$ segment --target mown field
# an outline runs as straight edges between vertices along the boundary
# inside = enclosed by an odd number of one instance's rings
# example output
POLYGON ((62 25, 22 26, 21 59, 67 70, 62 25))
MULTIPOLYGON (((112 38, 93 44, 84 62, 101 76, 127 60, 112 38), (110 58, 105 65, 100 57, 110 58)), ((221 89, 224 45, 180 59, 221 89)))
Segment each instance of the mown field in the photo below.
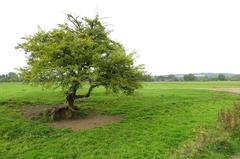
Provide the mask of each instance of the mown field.
MULTIPOLYGON (((225 107, 232 107, 234 103, 240 101, 240 96, 222 92, 209 91, 210 88, 240 88, 240 82, 165 82, 161 83, 144 83, 142 88, 137 91, 135 95, 131 96, 115 95, 106 95, 102 88, 96 89, 90 98, 77 102, 77 104, 82 110, 90 112, 94 111, 105 114, 114 115, 123 115, 124 119, 120 122, 108 125, 103 127, 76 132, 68 130, 57 129, 49 127, 47 123, 27 120, 21 114, 24 108, 34 105, 41 105, 47 104, 52 105, 65 103, 63 93, 59 90, 42 90, 41 87, 34 87, 19 83, 0 83, 0 158, 7 159, 26 159, 30 158, 63 159, 73 158, 94 159, 105 158, 109 159, 128 158, 147 158, 151 159, 158 158, 169 158, 175 150, 185 142, 194 138, 197 132, 203 127, 207 127, 211 128, 216 122, 218 111, 225 107)), ((218 158, 225 158, 226 156, 220 154, 218 158)))

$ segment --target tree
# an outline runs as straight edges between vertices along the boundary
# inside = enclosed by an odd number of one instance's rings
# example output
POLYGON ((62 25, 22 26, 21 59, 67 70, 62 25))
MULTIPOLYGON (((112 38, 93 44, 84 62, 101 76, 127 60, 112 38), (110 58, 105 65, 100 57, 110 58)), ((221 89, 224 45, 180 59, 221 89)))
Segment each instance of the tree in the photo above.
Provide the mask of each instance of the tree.
POLYGON ((196 76, 195 78, 194 74, 188 74, 184 75, 184 81, 195 81, 196 80, 196 76))
POLYGON ((174 75, 168 75, 167 78, 168 81, 178 81, 177 77, 174 75))
POLYGON ((115 93, 122 92, 128 95, 133 93, 135 89, 139 88, 142 85, 138 82, 142 76, 143 78, 144 70, 143 65, 134 66, 134 53, 127 54, 122 44, 110 38, 110 32, 108 31, 100 20, 98 16, 92 19, 90 18, 80 18, 67 14, 68 23, 61 24, 49 31, 45 31, 41 28, 34 34, 23 38, 24 42, 18 44, 16 48, 24 50, 27 57, 27 67, 21 69, 21 73, 25 81, 30 82, 38 83, 44 86, 51 87, 61 87, 66 94, 66 100, 68 104, 67 108, 73 111, 77 110, 77 108, 74 104, 75 100, 81 98, 86 98, 90 96, 94 88, 101 86, 105 87, 107 91, 115 93), (90 85, 86 94, 77 94, 78 90, 87 82, 90 85))
POLYGON ((17 73, 13 72, 9 72, 6 76, 8 77, 8 81, 11 82, 18 82, 19 81, 19 77, 17 73))
POLYGON ((1 74, 3 75, 0 75, 0 82, 7 82, 7 79, 5 74, 1 74))
POLYGON ((0 75, 0 82, 20 82, 21 80, 21 79, 17 73, 13 72, 9 72, 8 74, 4 74, 0 75))
POLYGON ((224 74, 219 74, 218 76, 218 80, 221 81, 227 80, 226 79, 226 78, 224 74))
POLYGON ((165 81, 166 79, 166 77, 164 76, 156 76, 156 81, 165 81))

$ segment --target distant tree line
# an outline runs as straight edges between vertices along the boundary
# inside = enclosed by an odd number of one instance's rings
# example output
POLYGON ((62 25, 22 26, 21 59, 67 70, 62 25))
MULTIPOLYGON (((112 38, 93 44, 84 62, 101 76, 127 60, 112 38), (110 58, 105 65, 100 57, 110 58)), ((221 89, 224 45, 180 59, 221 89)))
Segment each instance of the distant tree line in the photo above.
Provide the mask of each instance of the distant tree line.
POLYGON ((195 78, 197 77, 193 75, 195 74, 187 74, 183 76, 183 80, 186 81, 193 81, 198 80, 195 78))
POLYGON ((19 74, 18 74, 14 72, 10 72, 6 74, 0 74, 0 82, 21 82, 22 80, 19 74))
POLYGON ((150 80, 147 81, 240 81, 240 75, 227 76, 223 74, 219 74, 215 77, 209 76, 197 76, 191 73, 190 74, 186 74, 181 76, 182 77, 179 77, 175 75, 165 75, 155 76, 151 76, 150 80))
MULTIPOLYGON (((179 77, 175 75, 172 74, 170 75, 149 76, 151 75, 147 76, 146 75, 145 81, 149 82, 160 81, 240 81, 240 75, 227 76, 223 74, 219 74, 215 77, 201 76, 197 76, 191 73, 190 74, 186 74, 181 77, 179 77)), ((20 82, 22 81, 22 77, 17 73, 14 72, 10 72, 6 74, 0 74, 0 82, 20 82)))

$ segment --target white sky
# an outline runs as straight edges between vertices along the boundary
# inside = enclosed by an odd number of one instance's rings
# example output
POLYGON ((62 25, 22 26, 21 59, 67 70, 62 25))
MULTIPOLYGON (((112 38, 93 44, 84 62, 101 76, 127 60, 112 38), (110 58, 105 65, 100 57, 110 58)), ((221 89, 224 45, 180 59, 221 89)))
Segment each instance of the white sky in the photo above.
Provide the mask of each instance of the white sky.
POLYGON ((145 64, 148 71, 153 74, 189 73, 204 72, 221 72, 240 73, 240 0, 154 0, 56 0, 2 0, 0 3, 0 19, 1 23, 0 32, 0 74, 8 72, 25 65, 24 53, 15 50, 14 48, 22 36, 34 33, 37 29, 38 25, 45 29, 50 29, 60 23, 65 22, 65 17, 64 13, 72 13, 83 16, 93 16, 98 12, 101 17, 109 17, 103 21, 113 24, 108 28, 113 30, 112 37, 116 40, 121 41, 128 50, 137 50, 139 55, 138 62, 145 64))

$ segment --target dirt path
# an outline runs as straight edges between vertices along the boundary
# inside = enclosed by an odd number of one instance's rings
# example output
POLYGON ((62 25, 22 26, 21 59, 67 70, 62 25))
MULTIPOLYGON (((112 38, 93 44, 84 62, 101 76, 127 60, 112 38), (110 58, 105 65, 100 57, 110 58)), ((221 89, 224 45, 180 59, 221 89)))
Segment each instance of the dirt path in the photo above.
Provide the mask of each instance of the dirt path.
POLYGON ((215 89, 210 89, 208 90, 216 91, 227 92, 237 94, 239 95, 240 93, 240 88, 213 88, 215 89))
POLYGON ((230 159, 240 159, 240 155, 234 155, 229 158, 230 159))

